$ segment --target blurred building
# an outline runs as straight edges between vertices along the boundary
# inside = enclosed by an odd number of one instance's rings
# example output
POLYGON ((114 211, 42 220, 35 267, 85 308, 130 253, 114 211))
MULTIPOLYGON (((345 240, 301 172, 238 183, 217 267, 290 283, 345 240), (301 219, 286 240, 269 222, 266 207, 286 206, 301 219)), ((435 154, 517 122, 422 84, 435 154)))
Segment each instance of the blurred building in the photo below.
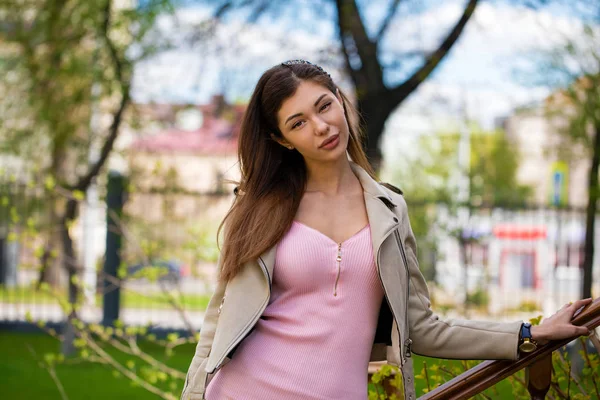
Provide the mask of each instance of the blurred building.
MULTIPOLYGON (((567 128, 567 120, 555 117, 550 119, 545 111, 545 104, 516 111, 513 115, 498 121, 521 158, 517 174, 518 182, 533 187, 532 209, 472 209, 467 227, 463 227, 464 250, 456 238, 444 234, 439 240, 440 255, 436 267, 441 286, 445 292, 464 299, 465 285, 471 293, 479 291, 486 293, 488 298, 487 311, 494 314, 521 310, 525 313, 536 309, 548 316, 566 302, 578 299, 581 295, 583 272, 585 229, 585 208, 587 204, 587 186, 591 154, 588 150, 567 140, 560 131, 567 128), (461 251, 464 255, 466 268, 461 260, 461 251), (557 211, 557 204, 566 208, 557 211)), ((596 219, 595 254, 593 265, 593 293, 597 296, 600 292, 600 233, 600 220, 596 219)), ((441 221, 453 219, 442 214, 441 221)), ((549 98, 557 99, 555 94, 549 98)))
POLYGON ((558 131, 563 128, 558 120, 549 121, 542 106, 520 111, 509 117, 504 122, 504 126, 508 139, 515 145, 515 149, 522 156, 517 174, 518 181, 534 188, 533 202, 538 205, 553 205, 555 193, 562 192, 561 204, 576 207, 585 207, 587 203, 587 184, 590 165, 590 160, 585 149, 578 147, 566 142, 558 131))
POLYGON ((199 220, 221 220, 231 203, 233 184, 227 183, 239 180, 239 168, 237 164, 237 143, 245 105, 228 104, 222 95, 213 96, 211 103, 199 105, 136 104, 131 117, 141 127, 129 133, 126 152, 130 179, 134 180, 136 192, 130 199, 127 206, 131 213, 147 220, 156 222, 169 218, 189 217, 199 220))
MULTIPOLYGON (((549 314, 566 302, 575 300, 580 297, 583 274, 583 247, 585 235, 585 212, 580 210, 559 210, 542 207, 533 209, 472 209, 468 222, 461 230, 462 243, 454 236, 443 232, 438 235, 438 258, 436 264, 438 282, 449 303, 464 301, 465 286, 471 294, 479 292, 486 297, 485 304, 478 304, 494 315, 510 315, 516 311, 531 312, 536 310, 549 314)), ((596 294, 600 288, 600 257, 596 256, 594 260, 593 289, 596 294)), ((455 222, 449 212, 438 210, 438 222, 442 225, 455 222)), ((600 250, 600 235, 596 235, 596 248, 600 250)))
POLYGON ((237 167, 237 141, 245 106, 227 104, 222 96, 214 96, 209 104, 197 106, 185 106, 160 104, 136 105, 141 125, 146 127, 138 133, 138 138, 132 141, 128 148, 129 166, 137 181, 135 185, 150 189, 160 189, 164 188, 200 194, 217 194, 225 192, 224 179, 238 180, 237 167))

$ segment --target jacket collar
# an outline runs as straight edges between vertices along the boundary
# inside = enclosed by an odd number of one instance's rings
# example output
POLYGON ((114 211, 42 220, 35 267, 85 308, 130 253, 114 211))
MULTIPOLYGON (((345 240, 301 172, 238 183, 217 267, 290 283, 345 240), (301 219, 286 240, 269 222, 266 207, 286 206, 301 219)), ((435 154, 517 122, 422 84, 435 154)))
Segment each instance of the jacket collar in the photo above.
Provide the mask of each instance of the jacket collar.
POLYGON ((375 180, 361 167, 352 161, 350 164, 352 170, 359 180, 363 189, 364 195, 369 195, 382 201, 388 208, 388 209, 393 210, 397 206, 392 199, 389 194, 382 185, 375 180))
POLYGON ((399 219, 394 211, 397 206, 389 194, 383 186, 372 178, 366 171, 355 163, 351 163, 351 168, 359 180, 363 189, 366 209, 371 231, 374 258, 376 257, 380 246, 391 231, 397 227, 399 223, 399 219))
MULTIPOLYGON (((376 261, 379 248, 390 232, 398 226, 399 222, 397 215, 394 211, 397 206, 384 187, 372 178, 365 170, 355 163, 351 162, 351 167, 354 173, 358 178, 363 189, 366 210, 370 226, 373 249, 373 253, 376 261)), ((263 253, 260 257, 259 262, 263 261, 269 275, 269 279, 272 281, 277 244, 263 253)))

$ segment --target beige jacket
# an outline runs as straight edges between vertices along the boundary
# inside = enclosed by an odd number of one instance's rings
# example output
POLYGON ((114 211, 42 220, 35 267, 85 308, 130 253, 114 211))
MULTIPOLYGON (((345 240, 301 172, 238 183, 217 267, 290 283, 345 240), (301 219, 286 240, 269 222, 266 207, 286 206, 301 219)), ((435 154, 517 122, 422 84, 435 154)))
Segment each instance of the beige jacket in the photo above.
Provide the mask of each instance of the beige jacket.
MULTIPOLYGON (((364 191, 364 198, 371 231, 373 251, 386 298, 383 302, 371 356, 372 361, 386 360, 390 364, 401 367, 404 382, 405 400, 415 400, 411 353, 441 358, 466 359, 516 359, 518 355, 518 338, 521 322, 501 323, 454 320, 441 320, 431 311, 428 289, 417 263, 415 239, 410 226, 405 200, 401 194, 375 181, 359 166, 352 164, 353 171, 359 179, 364 191)), ((269 302, 275 255, 275 246, 257 260, 248 263, 238 275, 226 284, 219 283, 208 305, 194 357, 189 368, 182 396, 183 400, 202 400, 209 377, 229 360, 228 356, 253 328, 269 302)))

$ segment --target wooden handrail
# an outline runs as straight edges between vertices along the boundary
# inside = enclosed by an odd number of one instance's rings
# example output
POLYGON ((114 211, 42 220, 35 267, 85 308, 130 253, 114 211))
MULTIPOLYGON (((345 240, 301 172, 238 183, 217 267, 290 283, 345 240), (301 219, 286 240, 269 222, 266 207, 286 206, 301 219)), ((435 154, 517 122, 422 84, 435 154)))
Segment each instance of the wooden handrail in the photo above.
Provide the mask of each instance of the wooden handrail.
MULTIPOLYGON (((529 388, 532 398, 543 399, 547 391, 544 386, 549 383, 549 374, 551 367, 551 356, 552 352, 571 342, 574 338, 552 341, 543 346, 538 347, 537 351, 521 356, 517 361, 505 360, 485 361, 417 399, 420 400, 457 400, 468 399, 472 397, 522 369, 533 365, 547 372, 535 374, 535 378, 533 382, 529 382, 529 388), (547 367, 550 362, 550 368, 547 367)), ((600 326, 600 297, 588 305, 575 313, 572 323, 578 326, 585 326, 588 330, 592 330, 600 326)), ((530 380, 534 378, 530 375, 530 380)))

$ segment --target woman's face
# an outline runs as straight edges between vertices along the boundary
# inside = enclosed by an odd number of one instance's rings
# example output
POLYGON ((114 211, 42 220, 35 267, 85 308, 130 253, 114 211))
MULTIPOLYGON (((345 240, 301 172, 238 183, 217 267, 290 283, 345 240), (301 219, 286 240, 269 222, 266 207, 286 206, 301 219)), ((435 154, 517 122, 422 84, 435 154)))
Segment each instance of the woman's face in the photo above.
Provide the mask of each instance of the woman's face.
POLYGON ((311 81, 302 81, 293 96, 285 100, 278 112, 278 127, 284 138, 275 139, 281 144, 287 147, 292 146, 302 155, 307 163, 316 162, 327 162, 337 160, 341 155, 345 157, 349 136, 349 130, 339 92, 335 94, 325 87, 311 81))

